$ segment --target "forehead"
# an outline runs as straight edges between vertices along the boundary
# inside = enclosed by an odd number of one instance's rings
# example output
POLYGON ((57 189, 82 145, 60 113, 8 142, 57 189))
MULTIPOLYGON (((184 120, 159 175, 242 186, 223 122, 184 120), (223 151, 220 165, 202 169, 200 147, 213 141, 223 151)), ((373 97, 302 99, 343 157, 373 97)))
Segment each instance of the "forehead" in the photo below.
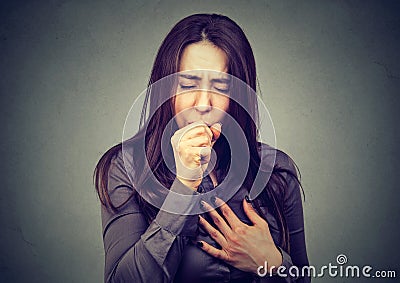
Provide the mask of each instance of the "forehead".
POLYGON ((219 72, 228 72, 228 59, 226 54, 223 50, 208 42, 199 42, 197 43, 191 44, 186 47, 185 48, 182 53, 179 64, 179 71, 200 70, 213 70, 219 72))
POLYGON ((185 81, 195 81, 199 82, 206 81, 220 83, 229 83, 231 80, 231 76, 228 74, 224 72, 219 72, 211 70, 191 70, 189 71, 184 71, 179 73, 178 76, 179 79, 185 81))

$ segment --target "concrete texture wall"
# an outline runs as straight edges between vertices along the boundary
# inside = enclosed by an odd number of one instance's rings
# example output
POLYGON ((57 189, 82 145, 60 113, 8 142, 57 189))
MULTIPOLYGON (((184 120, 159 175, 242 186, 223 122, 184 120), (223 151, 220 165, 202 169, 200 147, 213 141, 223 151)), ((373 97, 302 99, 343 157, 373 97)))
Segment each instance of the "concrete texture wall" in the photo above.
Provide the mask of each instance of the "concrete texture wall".
MULTIPOLYGON (((274 120, 278 146, 294 158, 301 170, 306 199, 304 204, 309 261, 316 266, 335 264, 337 254, 346 254, 349 264, 371 265, 376 269, 395 269, 399 273, 400 210, 398 203, 399 142, 400 48, 400 1, 133 1, 54 1, 2 1, 0 5, 0 56, 1 154, 2 160, 1 173, 0 216, 2 231, 0 235, 0 282, 102 282, 104 254, 102 244, 99 205, 91 180, 93 169, 98 159, 105 150, 120 141, 125 117, 136 96, 145 89, 155 54, 163 38, 175 22, 190 14, 200 12, 225 13, 243 27, 254 49, 263 98, 274 120)), ((344 279, 326 277, 314 282, 350 282, 344 279)))

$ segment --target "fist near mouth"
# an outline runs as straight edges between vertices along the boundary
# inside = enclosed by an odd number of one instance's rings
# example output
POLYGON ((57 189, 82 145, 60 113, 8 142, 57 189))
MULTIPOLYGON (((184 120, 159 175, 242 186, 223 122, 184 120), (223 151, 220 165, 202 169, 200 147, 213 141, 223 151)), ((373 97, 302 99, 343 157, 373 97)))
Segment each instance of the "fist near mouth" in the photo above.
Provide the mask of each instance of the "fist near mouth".
POLYGON ((221 134, 222 127, 220 123, 216 123, 208 127, 204 122, 200 121, 188 125, 176 131, 171 138, 171 143, 173 150, 176 167, 177 178, 185 185, 194 190, 200 185, 204 172, 207 168, 210 161, 212 147, 221 134))

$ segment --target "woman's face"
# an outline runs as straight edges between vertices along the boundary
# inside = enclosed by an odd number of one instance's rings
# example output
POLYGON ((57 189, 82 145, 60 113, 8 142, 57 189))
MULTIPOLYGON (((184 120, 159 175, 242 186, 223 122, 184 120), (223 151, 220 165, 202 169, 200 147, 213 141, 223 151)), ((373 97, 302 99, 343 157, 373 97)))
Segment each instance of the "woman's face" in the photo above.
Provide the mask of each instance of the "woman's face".
POLYGON ((207 42, 199 42, 187 46, 183 51, 180 62, 179 68, 179 72, 184 72, 179 74, 179 82, 177 92, 174 101, 175 120, 180 128, 197 121, 202 121, 209 126, 222 120, 229 106, 229 81, 230 76, 227 74, 228 68, 228 60, 225 52, 211 43, 207 42))

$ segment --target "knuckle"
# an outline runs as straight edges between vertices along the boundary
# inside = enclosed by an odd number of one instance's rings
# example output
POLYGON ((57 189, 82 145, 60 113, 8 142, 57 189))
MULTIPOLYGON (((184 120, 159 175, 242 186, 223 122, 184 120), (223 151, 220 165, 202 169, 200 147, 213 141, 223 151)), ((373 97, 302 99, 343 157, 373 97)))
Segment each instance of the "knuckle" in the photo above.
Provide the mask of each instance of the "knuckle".
POLYGON ((236 227, 232 230, 238 235, 246 235, 247 233, 247 229, 245 227, 239 226, 237 227, 236 227))
POLYGON ((231 243, 233 243, 233 245, 230 245, 229 248, 231 250, 233 249, 231 248, 236 246, 236 242, 237 243, 240 241, 238 236, 235 234, 231 234, 228 236, 231 243))
POLYGON ((235 242, 231 242, 233 243, 228 244, 226 250, 228 255, 230 255, 234 257, 235 253, 236 255, 237 248, 237 244, 235 242))
POLYGON ((210 234, 212 238, 216 239, 218 237, 218 233, 214 228, 211 232, 210 230, 210 234))
POLYGON ((224 258, 222 254, 220 253, 215 253, 215 257, 217 257, 219 259, 223 259, 224 258))
POLYGON ((221 219, 218 217, 214 217, 213 220, 214 224, 218 225, 217 226, 221 224, 221 219))
POLYGON ((178 145, 176 149, 179 154, 182 154, 183 152, 183 151, 182 147, 178 145))
POLYGON ((258 225, 262 228, 260 229, 267 230, 269 231, 269 226, 268 222, 263 219, 262 221, 259 221, 258 225))
POLYGON ((220 209, 223 215, 227 218, 229 218, 231 216, 231 212, 229 208, 225 205, 222 205, 220 209))

